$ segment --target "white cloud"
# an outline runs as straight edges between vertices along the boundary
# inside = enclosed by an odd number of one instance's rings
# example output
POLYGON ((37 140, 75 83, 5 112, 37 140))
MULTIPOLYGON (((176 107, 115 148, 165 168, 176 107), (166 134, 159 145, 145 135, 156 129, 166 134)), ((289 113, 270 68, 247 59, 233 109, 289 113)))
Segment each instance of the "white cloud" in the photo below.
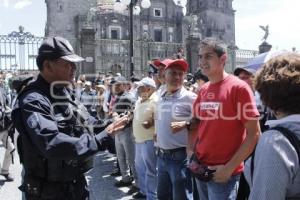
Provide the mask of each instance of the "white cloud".
POLYGON ((4 7, 8 8, 9 6, 9 0, 3 0, 3 3, 4 7))
POLYGON ((300 43, 299 36, 300 28, 297 24, 300 17, 300 14, 298 10, 300 5, 300 1, 296 0, 281 0, 249 1, 237 0, 235 6, 236 11, 237 9, 236 18, 236 39, 237 45, 241 48, 253 49, 257 49, 258 45, 262 42, 262 38, 265 33, 257 26, 262 25, 269 25, 270 36, 266 41, 272 44, 274 49, 290 49, 294 46, 300 49, 300 43))
POLYGON ((18 1, 16 4, 15 2, 14 8, 17 9, 22 9, 32 4, 32 0, 22 0, 18 1))

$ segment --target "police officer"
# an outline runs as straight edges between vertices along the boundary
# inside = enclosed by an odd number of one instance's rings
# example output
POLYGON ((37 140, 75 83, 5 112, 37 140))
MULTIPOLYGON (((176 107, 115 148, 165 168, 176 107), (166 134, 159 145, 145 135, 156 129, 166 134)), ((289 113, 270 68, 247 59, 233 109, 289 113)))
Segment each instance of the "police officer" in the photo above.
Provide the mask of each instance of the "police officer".
POLYGON ((13 122, 20 135, 17 142, 21 161, 25 169, 24 180, 20 188, 25 194, 27 200, 82 200, 89 199, 89 195, 85 178, 84 173, 92 168, 93 155, 98 151, 103 149, 106 141, 111 140, 107 133, 111 133, 124 127, 127 119, 124 117, 111 124, 104 130, 104 128, 108 123, 91 117, 83 105, 73 97, 68 85, 74 78, 76 67, 75 63, 83 61, 84 59, 75 54, 72 47, 68 41, 60 37, 50 37, 43 42, 39 49, 37 59, 37 65, 40 71, 37 80, 27 86, 19 95, 12 113, 13 122))

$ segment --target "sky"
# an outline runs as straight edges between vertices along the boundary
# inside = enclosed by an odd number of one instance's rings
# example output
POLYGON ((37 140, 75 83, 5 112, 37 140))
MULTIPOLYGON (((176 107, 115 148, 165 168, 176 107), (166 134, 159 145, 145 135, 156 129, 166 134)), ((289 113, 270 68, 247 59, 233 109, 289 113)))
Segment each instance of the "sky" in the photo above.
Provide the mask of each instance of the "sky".
MULTIPOLYGON (((264 26, 269 25, 269 30, 270 34, 267 40, 268 43, 272 44, 274 50, 291 50, 294 46, 298 51, 300 48, 300 25, 298 21, 300 18, 300 14, 299 10, 300 6, 300 0, 233 0, 233 7, 235 11, 236 45, 241 49, 257 50, 259 43, 260 45, 265 32, 259 28, 260 24, 264 26)), ((25 30, 37 36, 43 36, 46 20, 46 7, 45 0, 0 0, 0 35, 4 35, 18 30, 18 26, 21 25, 25 27, 25 30)), ((187 0, 182 0, 183 5, 187 0)))

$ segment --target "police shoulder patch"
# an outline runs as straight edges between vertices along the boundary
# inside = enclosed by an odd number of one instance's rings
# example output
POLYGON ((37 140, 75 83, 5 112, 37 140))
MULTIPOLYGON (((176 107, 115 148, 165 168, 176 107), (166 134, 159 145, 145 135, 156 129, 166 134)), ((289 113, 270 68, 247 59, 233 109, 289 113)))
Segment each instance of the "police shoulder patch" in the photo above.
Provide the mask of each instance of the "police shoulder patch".
POLYGON ((38 123, 38 117, 36 113, 32 113, 34 114, 31 114, 27 120, 27 123, 28 127, 33 129, 37 127, 38 123))

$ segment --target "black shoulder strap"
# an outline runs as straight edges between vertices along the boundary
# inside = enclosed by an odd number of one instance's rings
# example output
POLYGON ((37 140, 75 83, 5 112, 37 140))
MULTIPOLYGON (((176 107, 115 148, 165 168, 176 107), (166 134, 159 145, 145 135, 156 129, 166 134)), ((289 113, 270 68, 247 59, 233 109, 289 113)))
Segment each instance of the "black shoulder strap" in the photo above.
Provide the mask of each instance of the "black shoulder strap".
MULTIPOLYGON (((276 130, 283 134, 289 141, 295 149, 297 153, 299 162, 300 165, 300 141, 296 135, 293 132, 286 128, 279 126, 277 126, 270 129, 268 130, 276 130)), ((254 167, 255 150, 254 150, 252 155, 251 164, 251 169, 250 167, 251 173, 251 177, 253 177, 254 167)))

